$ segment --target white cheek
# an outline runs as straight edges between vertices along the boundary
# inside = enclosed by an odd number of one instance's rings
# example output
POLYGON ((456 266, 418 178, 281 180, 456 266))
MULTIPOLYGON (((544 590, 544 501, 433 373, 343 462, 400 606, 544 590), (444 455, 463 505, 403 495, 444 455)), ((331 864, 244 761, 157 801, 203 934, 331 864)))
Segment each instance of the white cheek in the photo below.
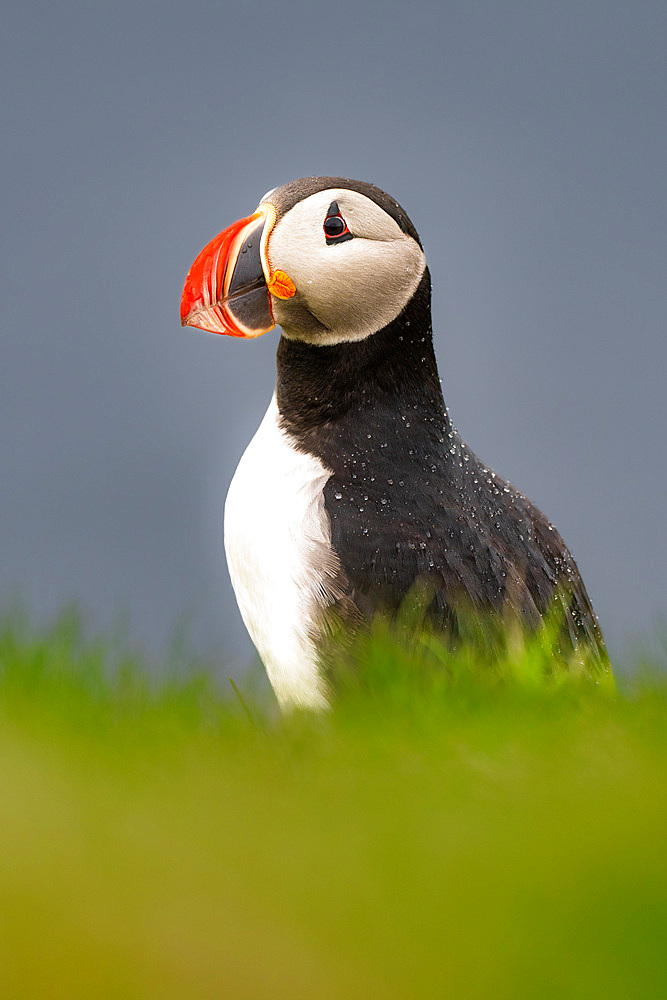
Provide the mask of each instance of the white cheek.
POLYGON ((347 328, 352 332, 372 324, 375 331, 396 317, 413 294, 424 271, 425 263, 423 255, 414 241, 407 238, 386 242, 358 239, 326 248, 329 252, 326 262, 326 280, 315 282, 310 287, 308 296, 316 316, 328 326, 332 324, 340 329, 347 328))
MULTIPOLYGON (((413 295, 425 270, 425 259, 420 247, 409 237, 403 235, 397 239, 386 241, 358 238, 327 246, 323 239, 306 238, 288 247, 272 246, 273 266, 281 267, 289 273, 308 309, 330 333, 316 337, 320 344, 362 339, 380 329, 396 318, 413 295)), ((300 332, 289 327, 289 302, 280 310, 282 327, 288 336, 298 337, 300 332)))
POLYGON ((296 285, 297 295, 293 300, 273 300, 274 316, 286 336, 319 344, 328 344, 363 339, 385 326, 398 316, 415 292, 426 268, 424 255, 417 242, 401 230, 397 222, 372 201, 361 194, 345 189, 329 189, 317 193, 296 204, 276 225, 268 239, 267 252, 271 269, 283 269, 296 285), (323 222, 331 202, 335 200, 353 235, 353 239, 327 246, 323 228, 323 222))

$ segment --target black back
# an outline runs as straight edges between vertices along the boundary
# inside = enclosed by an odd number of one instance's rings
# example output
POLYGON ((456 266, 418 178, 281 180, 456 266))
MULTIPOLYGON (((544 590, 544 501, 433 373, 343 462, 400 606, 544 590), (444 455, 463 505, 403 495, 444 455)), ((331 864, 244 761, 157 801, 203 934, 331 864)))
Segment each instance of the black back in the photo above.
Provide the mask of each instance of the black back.
POLYGON ((429 613, 435 625, 456 634, 458 612, 464 607, 516 613, 528 625, 538 624, 557 591, 566 597, 566 633, 574 645, 582 640, 604 652, 603 638, 576 565, 557 531, 528 499, 481 463, 461 439, 450 420, 443 399, 432 342, 429 271, 399 318, 363 341, 330 346, 315 346, 281 337, 278 350, 277 401, 283 425, 303 452, 317 456, 333 472, 324 489, 325 506, 331 521, 332 543, 341 565, 341 608, 346 615, 366 619, 380 611, 396 612, 415 584, 424 584, 433 595, 429 613))

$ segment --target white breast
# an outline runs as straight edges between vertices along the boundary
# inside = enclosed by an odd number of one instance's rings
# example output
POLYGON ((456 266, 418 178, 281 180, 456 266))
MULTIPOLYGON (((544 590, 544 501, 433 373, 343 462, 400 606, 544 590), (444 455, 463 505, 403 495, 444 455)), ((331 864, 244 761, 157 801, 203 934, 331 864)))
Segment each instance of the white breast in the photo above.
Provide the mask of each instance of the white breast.
POLYGON ((323 488, 331 473, 319 460, 296 450, 289 437, 279 426, 275 395, 259 428, 242 457, 231 484, 225 506, 225 547, 231 579, 243 620, 262 659, 281 707, 296 705, 319 709, 328 705, 326 683, 317 665, 318 612, 334 601, 338 561, 332 549, 329 519, 324 507, 323 488))

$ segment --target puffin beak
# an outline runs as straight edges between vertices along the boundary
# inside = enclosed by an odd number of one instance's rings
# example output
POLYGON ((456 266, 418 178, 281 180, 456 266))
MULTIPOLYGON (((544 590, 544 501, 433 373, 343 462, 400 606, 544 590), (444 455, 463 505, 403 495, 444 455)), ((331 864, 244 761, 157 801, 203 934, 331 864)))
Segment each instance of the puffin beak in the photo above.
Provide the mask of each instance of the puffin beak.
POLYGON ((196 258, 187 275, 181 301, 181 325, 196 327, 209 332, 247 338, 258 337, 275 327, 263 264, 263 233, 267 220, 266 206, 262 206, 260 210, 230 226, 213 239, 196 258))

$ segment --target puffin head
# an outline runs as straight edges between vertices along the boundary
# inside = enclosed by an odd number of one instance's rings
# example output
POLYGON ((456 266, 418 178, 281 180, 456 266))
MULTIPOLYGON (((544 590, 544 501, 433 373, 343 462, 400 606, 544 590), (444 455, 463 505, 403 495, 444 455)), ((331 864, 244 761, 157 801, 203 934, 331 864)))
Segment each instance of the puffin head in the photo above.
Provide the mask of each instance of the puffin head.
POLYGON ((253 214, 233 224, 213 239, 197 257, 187 276, 181 302, 182 325, 244 338, 254 338, 279 325, 287 338, 321 346, 361 340, 386 326, 402 312, 418 288, 427 266, 417 232, 399 203, 371 184, 333 177, 312 177, 290 182, 266 194, 253 214))

